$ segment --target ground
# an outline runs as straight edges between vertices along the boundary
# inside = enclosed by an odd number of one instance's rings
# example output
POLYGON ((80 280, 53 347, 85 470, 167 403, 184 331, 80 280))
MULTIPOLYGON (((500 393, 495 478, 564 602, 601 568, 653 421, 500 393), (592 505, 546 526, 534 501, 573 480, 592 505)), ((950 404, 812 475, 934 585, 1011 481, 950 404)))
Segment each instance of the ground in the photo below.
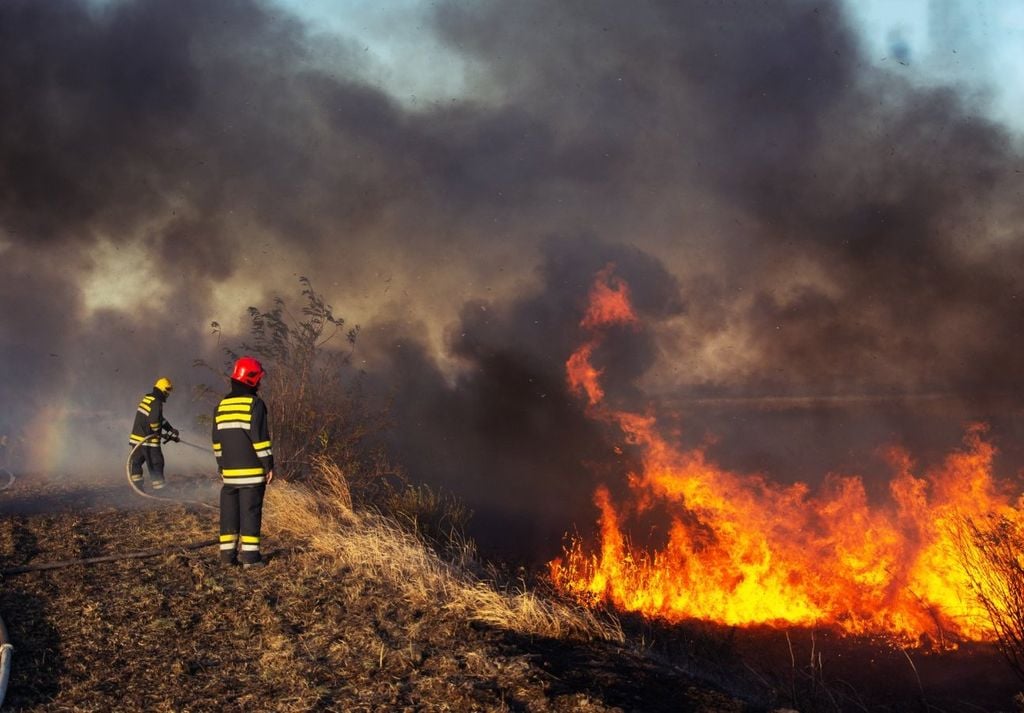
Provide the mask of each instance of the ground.
POLYGON ((791 708, 803 711, 1016 711, 1014 696, 1021 686, 992 645, 963 643, 955 652, 853 640, 824 631, 723 629, 701 624, 664 624, 620 616, 621 641, 588 636, 538 634, 536 623, 514 612, 508 625, 486 623, 494 614, 473 617, 478 591, 443 568, 409 576, 425 565, 407 541, 384 543, 377 558, 357 556, 380 538, 393 536, 385 529, 340 530, 318 540, 301 518, 267 538, 268 567, 258 571, 220 565, 214 543, 187 550, 189 544, 213 542, 217 533, 216 510, 195 503, 216 501, 217 482, 179 479, 163 495, 194 504, 141 498, 119 479, 87 485, 20 476, 15 486, 0 493, 0 611, 15 649, 5 711, 764 711, 791 708), (142 558, 71 565, 45 571, 17 572, 24 566, 153 550, 161 553, 142 558), (381 561, 407 555, 412 563, 389 571, 381 561), (330 556, 354 541, 357 555, 330 556))
MULTIPOLYGON (((299 542, 277 538, 268 544, 269 567, 259 571, 220 566, 215 546, 167 552, 157 556, 5 575, 0 586, 0 611, 15 648, 5 710, 29 711, 745 711, 759 708, 694 677, 641 645, 530 636, 468 621, 439 607, 409 608, 392 583, 334 565, 299 542)), ((205 541, 217 536, 216 512, 203 507, 143 500, 119 482, 83 487, 21 477, 16 487, 0 494, 0 571, 38 563, 102 556, 205 541)), ((213 485, 190 489, 190 497, 212 499, 213 485)))

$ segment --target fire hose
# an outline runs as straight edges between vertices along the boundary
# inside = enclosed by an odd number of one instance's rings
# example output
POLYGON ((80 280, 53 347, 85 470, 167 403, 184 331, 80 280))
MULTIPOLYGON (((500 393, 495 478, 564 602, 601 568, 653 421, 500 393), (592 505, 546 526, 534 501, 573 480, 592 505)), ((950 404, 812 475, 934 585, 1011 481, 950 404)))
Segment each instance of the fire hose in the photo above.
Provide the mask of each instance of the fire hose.
POLYGON ((13 648, 8 635, 6 628, 2 619, 0 619, 0 706, 2 706, 5 696, 10 673, 11 659, 13 648))
MULTIPOLYGON (((135 445, 131 450, 126 461, 126 476, 131 487, 138 495, 150 499, 164 501, 172 501, 195 505, 211 509, 219 509, 219 507, 202 501, 184 500, 171 499, 148 494, 136 485, 131 476, 131 462, 136 452, 139 448, 144 446, 150 441, 155 439, 159 442, 162 434, 156 433, 147 436, 135 445)), ((179 438, 175 441, 207 453, 207 449, 192 443, 182 440, 179 438)), ((168 434, 163 434, 163 444, 173 440, 168 434)))
MULTIPOLYGON (((79 564, 89 564, 127 559, 145 558, 182 550, 195 549, 211 546, 219 542, 219 538, 200 542, 119 554, 35 564, 11 568, 0 571, 0 578, 23 573, 57 569, 79 564)), ((0 707, 4 701, 9 680, 13 648, 2 618, 0 618, 0 707)), ((183 500, 157 497, 143 492, 131 479, 131 460, 138 448, 155 438, 159 440, 161 434, 151 434, 134 446, 130 452, 126 464, 126 473, 130 484, 136 493, 146 498, 191 504, 213 509, 219 508, 203 501, 183 500)), ((0 490, 4 490, 11 486, 15 480, 14 475, 5 469, 0 469, 0 474, 6 474, 10 479, 0 490)), ((205 448, 179 439, 175 441, 206 452, 205 448)), ((163 442, 175 440, 166 435, 163 442)))
POLYGON ((12 486, 16 479, 13 473, 9 470, 5 468, 0 468, 0 477, 6 477, 7 482, 0 486, 0 491, 6 490, 12 486))

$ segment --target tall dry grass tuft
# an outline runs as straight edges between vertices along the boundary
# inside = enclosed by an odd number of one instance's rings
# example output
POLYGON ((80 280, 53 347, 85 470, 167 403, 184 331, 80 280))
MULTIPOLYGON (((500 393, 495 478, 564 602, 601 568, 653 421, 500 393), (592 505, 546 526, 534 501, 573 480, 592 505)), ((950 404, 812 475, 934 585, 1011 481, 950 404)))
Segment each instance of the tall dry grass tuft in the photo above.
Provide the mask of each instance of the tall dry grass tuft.
POLYGON ((408 606, 440 608, 466 619, 525 634, 559 638, 598 639, 622 642, 625 637, 617 620, 601 616, 588 609, 544 598, 524 588, 518 591, 500 591, 494 583, 481 580, 463 567, 445 560, 421 538, 395 520, 378 512, 353 510, 347 482, 341 469, 326 459, 316 461, 315 491, 307 485, 276 481, 267 491, 265 529, 268 534, 294 537, 305 543, 308 548, 354 570, 361 575, 386 581, 401 591, 408 606))

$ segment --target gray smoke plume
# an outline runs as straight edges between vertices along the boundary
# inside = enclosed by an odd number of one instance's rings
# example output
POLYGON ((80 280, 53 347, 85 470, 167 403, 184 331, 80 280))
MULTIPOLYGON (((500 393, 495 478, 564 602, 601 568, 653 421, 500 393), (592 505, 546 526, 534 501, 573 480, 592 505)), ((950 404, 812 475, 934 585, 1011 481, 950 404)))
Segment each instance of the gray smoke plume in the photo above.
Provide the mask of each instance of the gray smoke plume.
POLYGON ((7 0, 0 7, 0 400, 10 430, 60 417, 66 428, 60 468, 118 472, 135 402, 158 375, 169 374, 181 385, 167 413, 182 424, 206 408, 182 398, 191 383, 207 379, 188 367, 196 357, 215 358, 219 344, 206 326, 214 319, 237 332, 246 306, 294 293, 295 275, 309 275, 342 315, 364 326, 359 358, 372 383, 395 393, 397 427, 391 439, 409 471, 467 497, 493 542, 511 539, 544 557, 563 531, 593 518, 588 499, 596 478, 629 469, 612 451, 616 436, 586 419, 581 401, 565 389, 564 361, 580 339, 578 325, 593 275, 611 261, 631 285, 645 326, 616 334, 599 353, 610 397, 620 406, 641 409, 652 403, 694 444, 714 433, 713 456, 727 466, 795 480, 863 466, 876 447, 902 441, 926 459, 955 446, 964 421, 987 419, 1011 469, 1023 463, 1016 387, 1022 381, 1020 143, 952 88, 921 88, 867 63, 840 5, 791 0, 767 5, 660 2, 445 2, 422 6, 420 21, 466 63, 468 90, 452 100, 410 106, 365 80, 359 37, 325 39, 281 7, 256 0, 142 0, 111 2, 7 0))

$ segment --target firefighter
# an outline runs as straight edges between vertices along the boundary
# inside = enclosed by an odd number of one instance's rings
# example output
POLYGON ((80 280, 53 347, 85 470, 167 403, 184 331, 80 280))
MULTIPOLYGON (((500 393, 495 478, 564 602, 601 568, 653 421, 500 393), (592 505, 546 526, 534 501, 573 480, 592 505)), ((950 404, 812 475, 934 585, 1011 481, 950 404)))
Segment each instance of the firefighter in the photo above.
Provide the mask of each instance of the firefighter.
POLYGON ((133 484, 141 488, 143 483, 143 474, 142 463, 146 463, 154 491, 165 487, 164 471, 165 463, 161 447, 161 436, 166 433, 168 440, 179 441, 179 433, 163 416, 163 406, 173 389, 172 383, 168 377, 160 377, 155 383, 152 391, 143 396, 138 406, 129 440, 133 452, 131 456, 129 473, 133 484))
POLYGON ((263 502, 266 486, 273 479, 273 460, 267 407, 257 392, 265 372, 260 362, 244 355, 235 362, 231 376, 231 390, 219 403, 214 413, 212 432, 212 445, 222 479, 220 499, 220 556, 222 563, 230 565, 241 563, 245 568, 266 566, 260 551, 260 534, 263 502))

